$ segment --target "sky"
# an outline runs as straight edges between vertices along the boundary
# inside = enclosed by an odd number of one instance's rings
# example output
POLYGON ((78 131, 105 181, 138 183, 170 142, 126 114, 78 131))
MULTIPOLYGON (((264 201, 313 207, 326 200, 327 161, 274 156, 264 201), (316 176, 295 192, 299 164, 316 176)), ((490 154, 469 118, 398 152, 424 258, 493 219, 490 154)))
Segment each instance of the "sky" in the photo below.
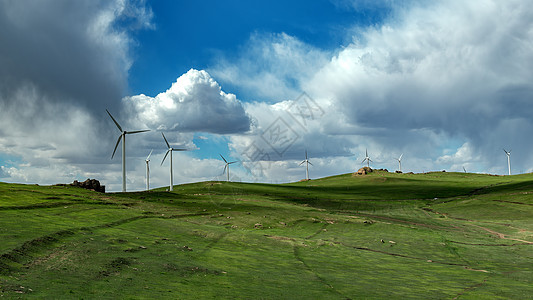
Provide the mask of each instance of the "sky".
POLYGON ((396 171, 402 154, 402 172, 448 171, 507 174, 507 156, 502 149, 511 150, 511 169, 513 174, 533 172, 532 132, 533 126, 533 11, 528 0, 419 1, 415 0, 219 1, 67 0, 0 0, 0 182, 54 184, 96 178, 111 191, 121 191, 121 146, 111 159, 120 132, 106 112, 107 108, 124 130, 151 130, 126 136, 127 191, 142 190, 146 185, 146 158, 150 152, 151 187, 162 187, 169 184, 169 160, 162 161, 168 147, 162 137, 164 133, 172 147, 187 149, 173 154, 174 184, 225 179, 223 156, 232 163, 230 175, 232 181, 278 183, 305 179, 305 166, 299 164, 309 154, 311 179, 352 172, 362 167, 366 150, 372 160, 371 167, 396 171))

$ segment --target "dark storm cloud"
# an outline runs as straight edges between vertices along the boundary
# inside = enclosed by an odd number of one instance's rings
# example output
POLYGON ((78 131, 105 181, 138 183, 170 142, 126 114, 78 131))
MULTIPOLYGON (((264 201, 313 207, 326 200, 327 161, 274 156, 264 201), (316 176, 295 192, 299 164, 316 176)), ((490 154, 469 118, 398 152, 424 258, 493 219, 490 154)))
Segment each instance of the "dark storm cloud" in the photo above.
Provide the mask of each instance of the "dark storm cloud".
POLYGON ((0 121, 1 135, 0 151, 21 161, 3 171, 12 181, 50 183, 86 176, 87 170, 83 165, 89 163, 102 163, 102 158, 108 158, 107 152, 113 136, 104 120, 106 107, 115 110, 120 109, 120 101, 127 87, 127 75, 131 63, 130 56, 132 42, 131 31, 150 26, 151 12, 142 1, 45 0, 41 1, 0 1, 0 121))

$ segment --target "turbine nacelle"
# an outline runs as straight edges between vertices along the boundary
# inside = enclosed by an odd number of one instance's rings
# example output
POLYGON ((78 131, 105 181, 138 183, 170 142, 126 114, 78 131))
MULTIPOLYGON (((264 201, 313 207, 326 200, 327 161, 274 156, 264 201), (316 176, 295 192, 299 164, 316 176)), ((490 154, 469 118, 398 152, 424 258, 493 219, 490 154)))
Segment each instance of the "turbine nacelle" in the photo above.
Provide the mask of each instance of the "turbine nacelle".
POLYGON ((510 156, 512 150, 506 151, 508 150, 503 149, 503 151, 507 154, 505 155, 510 156))
POLYGON ((150 162, 150 157, 153 151, 153 148, 145 160, 147 163, 150 162))
POLYGON ((188 149, 180 148, 172 148, 168 142, 163 132, 162 135, 168 148, 162 161, 161 164, 161 166, 164 162, 169 153, 173 151, 188 151, 188 149))

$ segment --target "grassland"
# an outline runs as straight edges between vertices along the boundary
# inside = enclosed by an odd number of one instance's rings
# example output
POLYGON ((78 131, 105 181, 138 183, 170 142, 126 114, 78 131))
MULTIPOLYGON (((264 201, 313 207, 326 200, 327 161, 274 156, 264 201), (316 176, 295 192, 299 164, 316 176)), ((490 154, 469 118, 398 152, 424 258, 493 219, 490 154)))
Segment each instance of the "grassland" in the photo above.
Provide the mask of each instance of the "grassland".
POLYGON ((279 185, 217 182, 206 182, 176 186, 172 193, 157 189, 149 192, 102 194, 72 187, 24 185, 0 183, 0 297, 15 298, 87 299, 92 298, 159 298, 178 299, 201 298, 298 299, 533 299, 533 175, 499 176, 457 173, 401 174, 375 172, 365 176, 342 175, 310 181, 279 185))

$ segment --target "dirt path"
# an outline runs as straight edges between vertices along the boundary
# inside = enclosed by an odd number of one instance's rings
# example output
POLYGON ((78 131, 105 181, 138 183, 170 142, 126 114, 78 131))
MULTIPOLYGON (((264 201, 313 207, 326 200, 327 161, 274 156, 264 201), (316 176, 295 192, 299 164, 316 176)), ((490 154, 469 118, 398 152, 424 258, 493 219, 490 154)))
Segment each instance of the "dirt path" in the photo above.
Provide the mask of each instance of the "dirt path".
MULTIPOLYGON (((527 244, 533 244, 533 242, 520 239, 512 238, 508 237, 504 234, 490 229, 485 227, 474 224, 466 224, 468 225, 476 227, 486 231, 496 236, 501 239, 511 240, 521 242, 527 244)), ((424 211, 428 211, 439 215, 443 215, 451 219, 470 222, 481 222, 476 220, 454 217, 447 215, 449 214, 441 213, 439 212, 429 208, 423 208, 424 211)), ((504 226, 509 226, 509 224, 505 224, 495 223, 493 224, 504 226)), ((526 231, 525 229, 515 228, 521 231, 526 231)), ((507 201, 501 201, 504 202, 509 202, 507 201)), ((491 223, 489 222, 484 222, 487 223, 491 223)), ((499 200, 495 200, 493 201, 497 201, 499 200)))
POLYGON ((506 237, 505 234, 497 232, 488 228, 481 226, 473 224, 469 224, 472 226, 479 228, 488 232, 496 236, 501 239, 503 239, 517 241, 528 244, 533 244, 533 242, 514 238, 506 237))
POLYGON ((520 202, 513 201, 499 200, 492 200, 496 202, 509 203, 513 204, 526 205, 533 206, 533 204, 524 203, 520 202))

